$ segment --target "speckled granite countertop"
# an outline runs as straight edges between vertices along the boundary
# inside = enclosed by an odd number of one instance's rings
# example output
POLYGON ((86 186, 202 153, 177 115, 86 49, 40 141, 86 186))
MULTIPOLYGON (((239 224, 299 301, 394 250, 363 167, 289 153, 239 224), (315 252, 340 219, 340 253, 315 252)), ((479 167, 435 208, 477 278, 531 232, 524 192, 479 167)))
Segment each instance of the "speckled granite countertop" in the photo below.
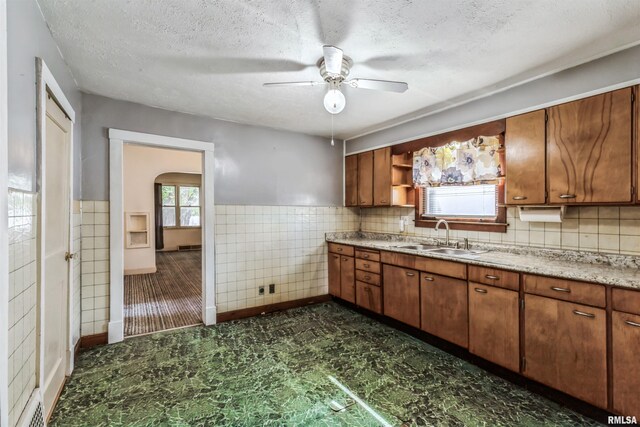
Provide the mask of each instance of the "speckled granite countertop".
POLYGON ((636 289, 640 290, 640 257, 539 248, 471 243, 470 248, 476 250, 486 250, 490 252, 469 256, 458 256, 438 254, 426 251, 398 248, 397 245, 416 243, 433 243, 433 239, 424 239, 392 234, 357 232, 345 232, 341 233, 326 233, 326 241, 365 248, 405 253, 438 259, 463 262, 469 264, 568 279, 636 289))

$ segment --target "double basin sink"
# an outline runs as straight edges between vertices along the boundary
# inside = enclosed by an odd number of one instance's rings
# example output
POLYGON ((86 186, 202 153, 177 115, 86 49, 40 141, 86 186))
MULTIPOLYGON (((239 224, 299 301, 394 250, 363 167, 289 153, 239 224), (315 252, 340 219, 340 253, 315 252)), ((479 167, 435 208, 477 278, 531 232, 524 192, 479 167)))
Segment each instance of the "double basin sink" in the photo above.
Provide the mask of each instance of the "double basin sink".
POLYGON ((451 248, 447 247, 443 247, 439 245, 419 244, 413 244, 409 245, 399 245, 393 247, 400 249, 405 249, 422 251, 426 251, 431 253, 447 255, 460 256, 469 256, 476 255, 484 253, 489 251, 474 250, 451 248))

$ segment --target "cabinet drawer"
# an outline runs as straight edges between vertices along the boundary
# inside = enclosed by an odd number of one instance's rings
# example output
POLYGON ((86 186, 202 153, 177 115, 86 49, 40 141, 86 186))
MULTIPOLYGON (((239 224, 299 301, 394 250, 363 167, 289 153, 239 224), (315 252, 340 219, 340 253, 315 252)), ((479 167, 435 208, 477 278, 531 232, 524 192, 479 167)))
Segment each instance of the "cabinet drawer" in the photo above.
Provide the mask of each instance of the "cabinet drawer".
POLYGON ((380 260, 380 256, 379 252, 368 251, 359 249, 355 249, 355 254, 356 258, 379 262, 380 260))
POLYGON ((380 273, 380 263, 378 262, 374 262, 367 260, 360 259, 356 259, 356 269, 361 270, 367 271, 375 273, 380 273))
POLYGON ((519 290, 519 273, 497 269, 470 265, 469 267, 468 276, 469 281, 514 290, 519 290))
POLYGON ((343 245, 335 243, 330 243, 328 244, 329 250, 329 252, 337 253, 343 255, 349 256, 353 256, 354 254, 354 248, 351 246, 343 245))
POLYGON ((605 286, 587 283, 525 274, 523 278, 525 292, 557 299, 600 307, 605 307, 606 303, 605 286))
POLYGON ((640 315, 640 291, 635 291, 627 290, 616 288, 612 288, 612 306, 614 310, 640 315))
POLYGON ((380 276, 381 275, 365 271, 357 270, 356 271, 356 280, 359 281, 367 283, 373 285, 380 286, 380 276))
POLYGON ((359 306, 377 313, 382 314, 382 306, 381 291, 379 287, 371 285, 358 281, 356 283, 356 304, 359 306))
POLYGON ((455 262, 422 257, 405 254, 389 252, 382 252, 381 259, 384 264, 388 264, 415 269, 422 271, 433 273, 465 280, 467 277, 467 269, 466 264, 455 262))

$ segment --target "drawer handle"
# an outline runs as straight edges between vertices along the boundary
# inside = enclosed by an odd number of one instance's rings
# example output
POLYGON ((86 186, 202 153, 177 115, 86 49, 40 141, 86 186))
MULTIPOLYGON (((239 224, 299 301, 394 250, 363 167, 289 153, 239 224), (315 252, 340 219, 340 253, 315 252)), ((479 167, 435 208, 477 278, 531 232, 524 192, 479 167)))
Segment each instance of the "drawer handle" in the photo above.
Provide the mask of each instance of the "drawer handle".
POLYGON ((571 293, 571 290, 567 288, 555 287, 551 287, 550 289, 554 291, 567 293, 571 293))
POLYGON ((369 255, 367 254, 363 254, 363 258, 366 259, 370 258, 369 257, 369 255))
POLYGON ((364 277, 366 280, 370 280, 371 278, 371 277, 367 275, 368 276, 364 276, 364 277))
POLYGON ((366 268, 369 268, 371 266, 368 264, 364 264, 362 265, 366 268))
POLYGON ((338 253, 339 252, 342 252, 343 248, 337 248, 338 253))
POLYGON ((525 196, 513 196, 512 199, 515 200, 525 200, 528 198, 525 196))
POLYGON ((407 272, 406 275, 410 277, 416 276, 415 275, 415 273, 411 273, 407 272))
POLYGON ((347 258, 343 258, 343 261, 347 261, 350 259, 347 258))
POLYGON ((577 310, 573 310, 573 312, 576 316, 577 315, 589 318, 595 318, 595 314, 588 313, 577 310))
POLYGON ((434 278, 429 276, 425 276, 424 279, 428 281, 434 281, 434 278))
POLYGON ((564 199, 572 199, 576 198, 576 195, 574 194, 563 194, 559 195, 559 198, 564 199))
POLYGON ((484 289, 479 288, 475 288, 474 290, 479 293, 486 294, 488 293, 488 291, 484 289))
POLYGON ((627 320, 624 322, 628 325, 635 327, 640 327, 640 323, 635 322, 628 320, 627 320))
POLYGON ((499 277, 494 275, 490 275, 489 274, 485 275, 486 278, 492 280, 499 280, 499 277))
POLYGON ((388 201, 386 200, 382 200, 379 202, 384 203, 388 203, 388 201))
POLYGON ((340 257, 337 255, 333 255, 334 260, 335 259, 338 259, 340 257))

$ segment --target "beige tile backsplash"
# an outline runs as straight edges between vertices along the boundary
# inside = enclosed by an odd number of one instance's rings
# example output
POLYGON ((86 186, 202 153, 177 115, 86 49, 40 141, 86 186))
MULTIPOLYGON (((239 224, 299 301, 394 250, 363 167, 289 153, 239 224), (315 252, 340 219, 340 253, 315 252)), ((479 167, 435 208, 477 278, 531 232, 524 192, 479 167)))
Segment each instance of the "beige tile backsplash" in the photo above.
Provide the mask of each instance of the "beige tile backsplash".
MULTIPOLYGON (((471 241, 511 244, 519 245, 635 255, 640 255, 640 206, 626 206, 622 207, 568 207, 563 223, 546 223, 524 222, 519 220, 516 208, 508 208, 507 215, 508 229, 506 233, 459 231, 451 230, 452 239, 467 238, 471 241)), ((362 208, 361 213, 361 231, 392 233, 399 233, 399 220, 401 216, 410 216, 409 226, 404 234, 425 237, 444 237, 444 231, 437 232, 433 229, 415 227, 413 223, 414 208, 378 208, 366 209, 362 208)))

